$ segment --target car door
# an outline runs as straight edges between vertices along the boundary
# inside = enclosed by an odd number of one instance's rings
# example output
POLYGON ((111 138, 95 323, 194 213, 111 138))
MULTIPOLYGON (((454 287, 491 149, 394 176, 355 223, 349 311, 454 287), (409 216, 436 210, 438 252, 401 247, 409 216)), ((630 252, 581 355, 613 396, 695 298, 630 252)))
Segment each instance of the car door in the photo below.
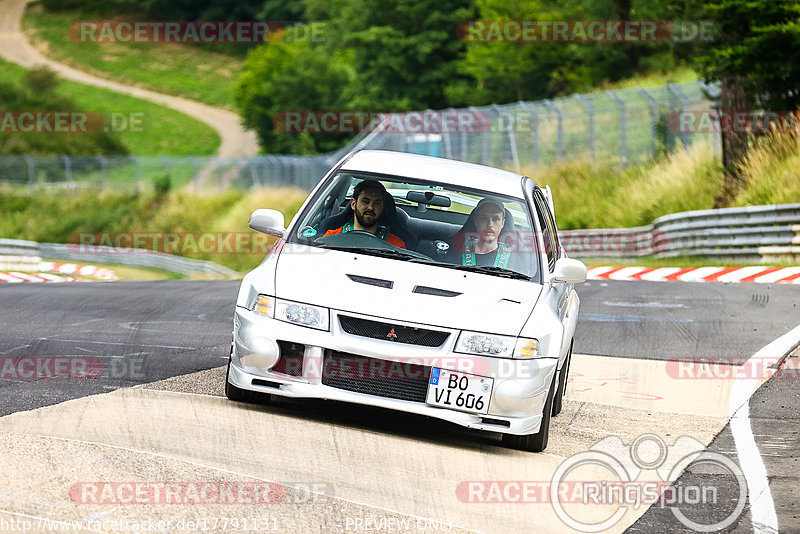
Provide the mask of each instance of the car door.
POLYGON ((540 188, 534 186, 532 196, 535 206, 538 220, 542 235, 542 240, 547 261, 547 271, 544 277, 544 297, 548 305, 558 317, 564 329, 564 335, 562 335, 560 357, 566 354, 571 337, 571 332, 567 332, 567 314, 573 287, 572 284, 550 282, 557 261, 561 255, 561 249, 553 217, 548 204, 540 188))

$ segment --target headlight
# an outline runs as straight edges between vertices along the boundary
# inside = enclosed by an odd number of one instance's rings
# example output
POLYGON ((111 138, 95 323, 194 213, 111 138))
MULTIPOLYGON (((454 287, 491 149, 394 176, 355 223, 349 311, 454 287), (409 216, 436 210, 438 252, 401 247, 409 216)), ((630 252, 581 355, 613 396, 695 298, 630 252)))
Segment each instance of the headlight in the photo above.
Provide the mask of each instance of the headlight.
POLYGON ((329 330, 329 308, 321 307, 284 300, 264 295, 259 295, 256 299, 251 309, 256 313, 264 316, 299 325, 322 330, 329 330))
POLYGON ((514 353, 514 358, 540 358, 542 355, 539 341, 531 338, 519 338, 517 341, 514 353))
POLYGON ((455 352, 488 356, 503 357, 511 357, 515 346, 516 338, 508 336, 499 336, 476 332, 462 331, 460 334, 455 347, 455 352))
POLYGON ((541 358, 540 343, 535 339, 494 335, 475 332, 461 331, 455 347, 455 352, 479 355, 510 358, 541 358))
POLYGON ((275 304, 275 298, 264 295, 258 295, 255 301, 251 307, 251 310, 259 314, 267 317, 274 318, 275 304))

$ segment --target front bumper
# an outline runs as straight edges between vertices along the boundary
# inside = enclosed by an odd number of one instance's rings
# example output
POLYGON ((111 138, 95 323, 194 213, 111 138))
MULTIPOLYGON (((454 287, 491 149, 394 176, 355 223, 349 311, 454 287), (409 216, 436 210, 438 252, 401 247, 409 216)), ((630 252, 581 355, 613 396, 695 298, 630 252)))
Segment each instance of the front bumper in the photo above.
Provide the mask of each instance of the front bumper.
MULTIPOLYGON (((386 408, 433 417, 470 428, 521 435, 538 432, 546 398, 555 373, 558 360, 554 358, 522 359, 504 359, 452 353, 459 331, 436 327, 437 330, 450 332, 447 340, 439 347, 425 347, 348 334, 342 330, 338 318, 339 314, 371 320, 388 321, 351 312, 331 311, 330 331, 320 331, 264 317, 237 306, 234 321, 232 360, 228 380, 237 388, 289 397, 335 400, 386 408), (323 384, 323 362, 326 349, 391 362, 420 362, 427 365, 494 378, 494 384, 487 414, 468 413, 412 401, 356 392, 323 384), (274 370, 280 356, 279 341, 304 345, 302 364, 291 376, 274 370)), ((399 325, 426 328, 430 327, 399 321, 390 321, 399 325)))

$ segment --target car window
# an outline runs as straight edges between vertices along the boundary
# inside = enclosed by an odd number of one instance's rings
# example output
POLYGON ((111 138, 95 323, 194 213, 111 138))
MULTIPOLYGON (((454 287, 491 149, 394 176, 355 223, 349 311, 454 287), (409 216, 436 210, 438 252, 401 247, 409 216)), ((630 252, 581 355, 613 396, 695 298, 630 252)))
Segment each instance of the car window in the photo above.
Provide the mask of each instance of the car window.
MULTIPOLYGON (((307 245, 351 249, 356 252, 390 256, 401 261, 416 260, 427 261, 440 266, 454 268, 462 267, 485 271, 508 270, 539 282, 539 265, 530 210, 524 199, 504 196, 490 191, 461 188, 435 182, 389 176, 341 172, 329 178, 292 225, 288 241, 307 245), (357 185, 364 180, 377 181, 388 196, 381 204, 376 228, 370 236, 358 231, 362 226, 353 210, 352 198, 357 185), (478 213, 496 207, 493 226, 478 228, 478 213)), ((361 214, 365 221, 373 221, 374 211, 367 207, 361 214)))
POLYGON ((542 204, 544 207, 552 237, 554 248, 554 255, 556 260, 561 257, 561 249, 559 237, 552 210, 551 211, 550 204, 540 190, 536 190, 541 194, 542 204))
POLYGON ((538 188, 534 193, 534 198, 536 205, 537 216, 542 230, 542 235, 544 243, 544 247, 548 260, 548 264, 550 272, 554 272, 557 250, 554 235, 554 231, 546 201, 538 188))

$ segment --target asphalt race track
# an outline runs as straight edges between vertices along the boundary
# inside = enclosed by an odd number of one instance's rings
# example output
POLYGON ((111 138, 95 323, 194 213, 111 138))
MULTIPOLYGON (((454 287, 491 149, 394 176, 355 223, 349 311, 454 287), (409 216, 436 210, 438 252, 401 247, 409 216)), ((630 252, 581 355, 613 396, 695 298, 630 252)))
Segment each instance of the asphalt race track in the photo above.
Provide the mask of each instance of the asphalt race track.
MULTIPOLYGON (((9 284, 0 289, 0 531, 21 530, 26 521, 47 530, 50 521, 75 521, 73 531, 142 531, 417 532, 573 532, 562 512, 587 524, 611 516, 620 503, 582 504, 574 501, 559 510, 534 492, 524 499, 501 488, 523 480, 545 488, 562 466, 611 438, 625 444, 662 441, 672 451, 692 441, 740 466, 747 479, 746 502, 725 530, 798 532, 798 419, 797 356, 782 358, 800 339, 786 338, 772 349, 768 375, 755 377, 745 399, 759 386, 747 405, 729 424, 731 399, 742 394, 739 381, 750 357, 799 325, 800 287, 784 285, 591 281, 577 287, 582 303, 565 411, 554 419, 547 453, 533 454, 502 448, 496 437, 420 417, 325 401, 278 400, 267 406, 229 402, 222 394, 237 282, 175 282, 9 284), (271 486, 279 495, 270 502, 255 503, 245 495, 224 504, 207 500, 168 503, 152 497, 131 503, 116 497, 98 501, 103 489, 210 483, 271 486), (23 375, 23 357, 54 378, 33 380, 23 375), (78 364, 91 378, 58 378, 78 364), (711 375, 698 372, 697 358, 714 360, 711 375), (747 449, 741 439, 752 426, 753 446, 747 449)), ((715 524, 738 505, 739 483, 714 465, 685 470, 673 483, 714 485, 720 499, 712 506, 684 504, 683 512, 698 523, 715 524)), ((623 508, 623 515, 605 530, 612 532, 692 532, 671 508, 657 504, 623 508)))

